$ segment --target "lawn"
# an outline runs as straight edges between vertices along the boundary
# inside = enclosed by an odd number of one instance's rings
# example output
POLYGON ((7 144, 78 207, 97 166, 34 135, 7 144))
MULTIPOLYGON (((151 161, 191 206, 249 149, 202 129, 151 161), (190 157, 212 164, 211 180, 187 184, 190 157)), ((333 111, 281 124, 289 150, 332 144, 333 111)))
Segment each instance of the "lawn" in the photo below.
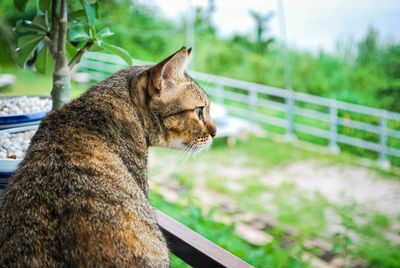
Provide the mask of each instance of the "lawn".
MULTIPOLYGON (((14 74, 16 77, 16 83, 13 85, 4 89, 0 89, 0 95, 50 95, 51 90, 52 86, 52 80, 50 74, 43 75, 35 72, 31 70, 26 70, 11 68, 3 68, 0 73, 5 73, 14 74)), ((71 97, 75 98, 79 96, 84 92, 85 92, 89 85, 80 85, 73 81, 72 82, 71 97)))

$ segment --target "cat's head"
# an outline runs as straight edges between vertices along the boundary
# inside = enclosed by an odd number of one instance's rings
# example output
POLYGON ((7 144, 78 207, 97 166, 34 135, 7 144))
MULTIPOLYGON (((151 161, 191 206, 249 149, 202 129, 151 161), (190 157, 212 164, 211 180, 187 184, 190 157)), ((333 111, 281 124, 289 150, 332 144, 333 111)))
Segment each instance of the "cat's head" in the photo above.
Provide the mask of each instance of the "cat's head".
POLYGON ((210 116, 210 100, 202 88, 191 78, 186 74, 185 70, 190 61, 191 49, 182 48, 177 52, 154 66, 147 71, 149 78, 147 85, 149 98, 147 104, 150 110, 158 117, 161 127, 159 138, 153 146, 158 146, 181 150, 189 149, 198 150, 203 148, 211 143, 216 134, 216 128, 210 116))

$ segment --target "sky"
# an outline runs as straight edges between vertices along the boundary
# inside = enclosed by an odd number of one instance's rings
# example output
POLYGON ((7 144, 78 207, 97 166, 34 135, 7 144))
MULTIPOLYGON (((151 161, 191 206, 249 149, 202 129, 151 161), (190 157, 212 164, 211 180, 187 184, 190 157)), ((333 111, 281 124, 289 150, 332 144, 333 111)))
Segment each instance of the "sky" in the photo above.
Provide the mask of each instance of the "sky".
MULTIPOLYGON (((378 29, 383 39, 391 39, 400 40, 400 0, 282 0, 286 25, 287 38, 289 45, 310 50, 317 50, 321 48, 327 51, 334 51, 336 40, 346 40, 352 37, 356 40, 361 39, 365 34, 370 24, 378 29)), ((216 0, 217 9, 214 15, 213 20, 221 36, 229 36, 235 33, 246 33, 255 29, 254 21, 249 14, 249 10, 253 9, 265 13, 269 11, 277 12, 270 24, 270 34, 280 40, 280 32, 277 11, 277 0, 216 0)), ((208 0, 151 0, 154 6, 158 6, 167 17, 175 19, 184 14, 189 6, 207 6, 208 0)))

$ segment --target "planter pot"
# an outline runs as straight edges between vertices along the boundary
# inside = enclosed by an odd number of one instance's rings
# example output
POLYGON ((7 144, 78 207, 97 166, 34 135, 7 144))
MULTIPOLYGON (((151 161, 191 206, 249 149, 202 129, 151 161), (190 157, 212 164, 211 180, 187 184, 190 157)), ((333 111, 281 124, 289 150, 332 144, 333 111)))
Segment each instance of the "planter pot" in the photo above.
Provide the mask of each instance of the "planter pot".
MULTIPOLYGON (((46 110, 44 111, 40 111, 28 113, 20 114, 8 115, 0 116, 0 129, 5 129, 15 127, 25 126, 32 125, 36 125, 40 123, 40 122, 46 115, 50 110, 46 110)), ((46 96, 26 96, 29 101, 29 97, 38 97, 41 99, 50 99, 50 97, 46 96)), ((17 98, 20 96, 1 96, 0 99, 11 98, 17 98)), ((0 109, 2 108, 1 106, 0 109)))
MULTIPOLYGON (((12 175, 18 167, 18 166, 22 160, 23 159, 16 159, 8 158, 6 159, 0 159, 0 192, 3 187, 4 189, 4 184, 7 184, 8 180, 12 175)), ((33 130, 37 130, 38 126, 36 125, 34 126, 28 126, 13 128, 2 130, 0 130, 0 136, 5 133, 10 133, 8 134, 17 133, 33 130)))

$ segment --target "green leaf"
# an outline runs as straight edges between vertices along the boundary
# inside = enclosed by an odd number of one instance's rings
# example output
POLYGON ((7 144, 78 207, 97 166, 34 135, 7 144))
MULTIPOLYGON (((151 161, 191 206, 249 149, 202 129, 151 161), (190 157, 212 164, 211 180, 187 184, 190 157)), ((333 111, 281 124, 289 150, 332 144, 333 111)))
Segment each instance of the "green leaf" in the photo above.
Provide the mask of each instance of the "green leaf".
POLYGON ((74 19, 86 17, 86 14, 84 9, 79 9, 81 10, 77 10, 69 13, 68 16, 68 20, 74 20, 74 19))
POLYGON ((18 47, 21 48, 25 46, 29 43, 34 39, 37 37, 43 37, 43 35, 41 35, 30 33, 32 34, 25 35, 18 38, 18 47))
POLYGON ((76 55, 77 51, 78 51, 76 47, 71 44, 72 43, 67 42, 66 46, 67 56, 67 57, 69 61, 73 59, 72 58, 76 55))
POLYGON ((50 9, 50 5, 51 1, 49 0, 38 0, 39 3, 38 4, 40 11, 44 12, 43 13, 48 10, 50 9))
POLYGON ((102 38, 113 35, 115 33, 112 33, 108 27, 106 28, 104 28, 97 33, 96 36, 98 38, 102 38))
POLYGON ((85 22, 80 20, 72 20, 74 21, 69 21, 67 24, 67 28, 69 29, 78 27, 79 28, 83 28, 84 26, 85 24, 86 26, 86 20, 85 22))
POLYGON ((99 17, 99 4, 97 1, 94 5, 95 9, 95 16, 97 20, 99 17))
POLYGON ((95 42, 99 47, 103 47, 104 42, 102 40, 98 39, 96 39, 95 42))
MULTIPOLYGON (((32 31, 31 27, 30 26, 27 22, 28 21, 24 21, 20 20, 16 22, 16 31, 19 32, 25 32, 32 31)), ((30 20, 29 23, 31 23, 30 20)))
POLYGON ((104 50, 103 45, 104 42, 103 41, 99 39, 95 39, 93 43, 89 49, 87 50, 92 51, 100 51, 104 50))
POLYGON ((30 0, 14 0, 14 5, 18 10, 22 12, 25 11, 27 5, 29 1, 30 0))
POLYGON ((102 46, 102 43, 98 42, 100 40, 96 40, 96 42, 94 42, 92 46, 88 49, 88 51, 92 51, 96 52, 104 50, 105 49, 98 44, 101 44, 102 46))
POLYGON ((71 28, 69 31, 69 40, 75 42, 83 41, 84 40, 88 40, 90 38, 88 34, 81 28, 75 27, 77 28, 71 28))
POLYGON ((84 0, 85 3, 90 4, 94 4, 98 1, 96 0, 84 0))
POLYGON ((19 51, 18 58, 18 64, 22 67, 24 67, 26 62, 30 57, 34 51, 38 46, 43 39, 44 37, 44 35, 32 35, 30 40, 23 40, 26 41, 22 47, 21 47, 19 51))
POLYGON ((96 14, 95 7, 93 5, 89 4, 86 3, 81 0, 81 3, 84 8, 85 12, 87 17, 88 23, 94 25, 95 23, 95 18, 96 14))
POLYGON ((47 45, 48 44, 45 44, 40 51, 36 60, 35 64, 36 70, 40 73, 44 74, 49 72, 50 70, 50 73, 53 69, 54 71, 55 61, 52 57, 49 49, 47 45))
POLYGON ((127 51, 117 46, 112 45, 105 43, 103 43, 102 46, 103 47, 107 50, 111 52, 116 55, 120 56, 128 65, 129 66, 133 65, 132 64, 132 59, 127 51))
POLYGON ((43 28, 43 27, 33 23, 30 21, 26 20, 24 21, 21 20, 16 22, 16 28, 17 32, 29 32, 46 33, 47 31, 47 29, 43 28))
POLYGON ((32 22, 32 26, 34 26, 40 29, 44 32, 48 32, 49 30, 49 26, 44 15, 39 15, 35 17, 32 22))

